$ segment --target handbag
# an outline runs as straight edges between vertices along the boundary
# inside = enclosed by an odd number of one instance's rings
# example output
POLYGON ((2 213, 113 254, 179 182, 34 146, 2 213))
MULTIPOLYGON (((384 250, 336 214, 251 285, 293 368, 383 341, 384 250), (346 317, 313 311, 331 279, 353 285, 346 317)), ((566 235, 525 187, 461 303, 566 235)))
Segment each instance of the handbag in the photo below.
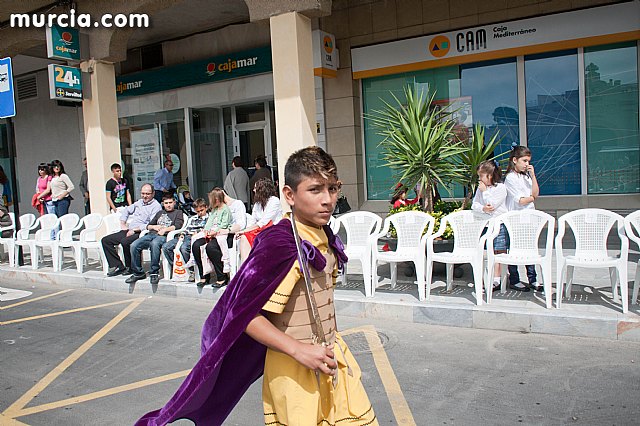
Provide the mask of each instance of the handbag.
POLYGON ((334 216, 340 215, 346 213, 351 210, 351 208, 346 197, 341 192, 337 200, 336 206, 333 213, 334 216))
POLYGON ((206 252, 206 243, 205 245, 200 246, 203 271, 203 276, 205 276, 211 274, 214 268, 213 265, 206 252))

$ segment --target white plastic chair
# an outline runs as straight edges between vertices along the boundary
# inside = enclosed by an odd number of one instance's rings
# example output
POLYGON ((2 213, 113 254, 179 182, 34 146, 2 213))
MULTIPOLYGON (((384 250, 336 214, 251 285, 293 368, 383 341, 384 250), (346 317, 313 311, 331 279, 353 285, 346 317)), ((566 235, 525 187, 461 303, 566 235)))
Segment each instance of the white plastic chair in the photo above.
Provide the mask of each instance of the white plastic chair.
POLYGON ((16 239, 14 245, 14 265, 18 265, 19 247, 29 247, 29 246, 33 240, 31 236, 31 231, 37 229, 39 225, 39 221, 34 214, 28 213, 30 214, 24 214, 19 217, 20 225, 20 229, 16 233, 16 239))
POLYGON ((8 254, 9 262, 9 266, 12 267, 14 266, 15 258, 15 240, 16 236, 15 223, 15 213, 9 212, 9 216, 11 220, 11 225, 4 227, 0 227, 0 245, 6 248, 8 254), (7 237, 1 237, 3 232, 8 230, 12 231, 11 236, 7 237))
POLYGON ((40 257, 44 257, 44 247, 51 249, 53 268, 54 272, 57 271, 57 262, 58 254, 57 235, 52 236, 52 231, 57 230, 60 224, 60 219, 54 214, 47 214, 42 216, 38 219, 40 227, 40 229, 36 231, 34 239, 28 246, 30 251, 31 257, 32 269, 36 270, 38 268, 40 257))
POLYGON ((573 272, 575 267, 594 268, 608 268, 610 276, 614 303, 619 301, 616 283, 620 283, 622 299, 622 312, 627 314, 628 306, 627 263, 628 259, 629 242, 624 230, 624 217, 608 210, 591 208, 577 210, 566 214, 558 219, 558 234, 556 238, 557 278, 557 286, 556 305, 559 309, 562 301, 565 276, 568 275, 566 293, 570 298, 573 279, 573 272), (609 256, 607 249, 607 241, 611 228, 616 225, 621 244, 619 257, 609 256), (564 255, 562 247, 562 239, 568 226, 575 238, 576 249, 574 255, 564 255))
POLYGON ((73 233, 81 228, 82 224, 78 215, 73 213, 70 213, 60 217, 60 229, 56 236, 57 244, 56 250, 58 255, 53 257, 54 265, 54 270, 60 271, 64 262, 64 248, 71 248, 73 251, 73 257, 76 258, 76 246, 73 237, 73 233))
MULTIPOLYGON (((639 210, 632 213, 625 217, 625 229, 627 237, 636 243, 640 249, 640 210, 639 210)), ((631 300, 632 304, 637 304, 640 287, 640 259, 636 267, 636 272, 635 276, 634 283, 631 300)))
MULTIPOLYGON (((102 222, 105 227, 105 235, 108 235, 116 233, 122 230, 121 225, 121 215, 118 211, 118 213, 113 213, 103 217, 102 222)), ((87 241, 86 245, 88 249, 96 247, 100 250, 100 256, 103 268, 104 275, 108 274, 108 266, 103 248, 100 240, 94 242, 96 243, 87 241)), ((122 246, 118 244, 118 252, 120 257, 123 258, 123 253, 122 246)))
POLYGON ((381 232, 371 237, 372 259, 372 278, 369 284, 371 298, 374 295, 378 280, 377 267, 378 261, 390 263, 392 288, 395 288, 397 281, 397 262, 410 261, 414 263, 417 277, 419 300, 425 300, 425 267, 426 259, 425 250, 427 238, 432 235, 435 221, 433 217, 426 213, 417 211, 406 211, 391 215, 385 219, 383 228, 381 232), (397 246, 395 251, 378 251, 377 247, 379 238, 386 236, 392 223, 397 233, 397 246), (422 235, 425 228, 427 228, 426 235, 422 235))
MULTIPOLYGON (((366 211, 353 211, 340 216, 335 221, 334 225, 337 229, 333 232, 338 233, 341 225, 345 228, 346 235, 345 248, 345 253, 349 259, 349 262, 356 260, 360 261, 362 266, 362 270, 365 286, 365 296, 371 297, 371 269, 372 261, 371 257, 372 249, 372 237, 380 232, 382 225, 382 218, 374 213, 366 211)), ((342 283, 346 282, 347 265, 345 265, 341 275, 342 283)))
POLYGON ((471 210, 457 211, 443 217, 440 222, 440 227, 437 233, 427 238, 426 283, 426 298, 429 298, 432 281, 433 262, 446 263, 446 276, 447 290, 451 290, 453 285, 453 272, 455 264, 470 263, 473 270, 477 306, 482 304, 482 297, 484 262, 484 248, 486 237, 482 235, 483 230, 487 227, 491 218, 489 215, 471 210), (434 252, 434 240, 442 236, 448 223, 451 227, 454 237, 454 246, 452 252, 434 252))
POLYGON ((74 248, 76 268, 78 273, 83 273, 84 265, 88 256, 88 251, 91 249, 96 250, 99 254, 100 261, 104 272, 108 272, 108 265, 105 258, 100 241, 97 238, 97 230, 101 227, 103 220, 102 214, 97 213, 93 213, 83 217, 78 228, 83 227, 82 231, 80 233, 78 241, 74 241, 74 248))
MULTIPOLYGON (((507 270, 506 265, 540 265, 544 290, 546 307, 551 309, 552 303, 552 273, 553 239, 555 220, 552 216, 542 211, 527 209, 505 213, 493 219, 492 229, 487 237, 487 280, 493 277, 495 264, 499 263, 503 265, 501 281, 501 292, 505 293, 507 282, 506 278, 507 270), (493 241, 500 231, 500 224, 504 224, 509 235, 510 244, 508 253, 500 254, 494 254, 493 241), (545 227, 547 228, 545 247, 541 252, 539 248, 541 235, 545 227)), ((492 295, 492 289, 487 289, 487 303, 491 303, 492 295)))

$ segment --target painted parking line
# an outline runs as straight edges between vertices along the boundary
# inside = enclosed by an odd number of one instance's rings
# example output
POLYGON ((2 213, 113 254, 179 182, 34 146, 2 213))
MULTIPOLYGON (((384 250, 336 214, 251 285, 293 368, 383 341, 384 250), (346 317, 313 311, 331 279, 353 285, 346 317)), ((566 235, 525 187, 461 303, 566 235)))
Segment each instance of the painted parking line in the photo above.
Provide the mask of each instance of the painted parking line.
MULTIPOLYGON (((45 314, 34 316, 16 319, 5 321, 0 322, 0 326, 29 321, 57 316, 91 310, 114 305, 130 303, 132 300, 128 300, 111 302, 103 304, 79 308, 45 314)), ((133 299, 136 300, 142 300, 140 299, 133 299)))
POLYGON ((379 374, 396 420, 396 424, 406 426, 415 426, 416 424, 398 381, 375 328, 372 324, 365 326, 354 328, 341 332, 342 336, 358 333, 363 333, 371 350, 376 368, 379 374))
POLYGON ((38 382, 28 391, 21 397, 5 410, 2 414, 7 417, 14 418, 22 416, 21 412, 27 404, 37 396, 50 384, 78 359, 92 347, 105 335, 125 318, 138 306, 142 303, 144 299, 140 298, 141 299, 127 300, 130 304, 122 310, 118 315, 111 320, 90 338, 38 382))
POLYGON ((31 302, 36 301, 66 293, 74 290, 72 289, 66 289, 68 290, 64 290, 57 292, 53 293, 42 296, 37 297, 20 302, 13 304, 5 306, 0 306, 0 310, 4 310, 7 309, 26 304, 31 302))

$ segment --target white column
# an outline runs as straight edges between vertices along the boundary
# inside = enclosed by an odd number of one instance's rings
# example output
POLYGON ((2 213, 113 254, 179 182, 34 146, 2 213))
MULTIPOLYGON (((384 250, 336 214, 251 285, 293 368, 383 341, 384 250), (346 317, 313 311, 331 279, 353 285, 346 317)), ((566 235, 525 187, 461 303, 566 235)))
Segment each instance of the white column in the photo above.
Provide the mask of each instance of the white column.
POLYGON ((311 26, 310 19, 296 12, 290 12, 270 18, 271 43, 272 53, 277 144, 280 187, 284 186, 284 167, 289 156, 295 151, 308 146, 316 145, 316 113, 313 66, 311 26))
POLYGON ((121 157, 115 85, 115 73, 113 64, 91 60, 81 64, 81 69, 90 71, 90 99, 83 100, 83 113, 86 149, 88 182, 92 212, 105 215, 109 213, 105 192, 105 184, 112 175, 110 168, 111 164, 116 163, 121 164, 121 157))

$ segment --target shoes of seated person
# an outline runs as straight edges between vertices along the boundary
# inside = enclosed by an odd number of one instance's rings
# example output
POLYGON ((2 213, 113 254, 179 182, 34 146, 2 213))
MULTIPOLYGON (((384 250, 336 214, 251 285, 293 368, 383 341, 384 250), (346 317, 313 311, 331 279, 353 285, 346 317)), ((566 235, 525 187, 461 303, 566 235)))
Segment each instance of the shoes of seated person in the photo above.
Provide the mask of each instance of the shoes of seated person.
POLYGON ((114 277, 123 274, 129 268, 125 268, 124 266, 117 266, 119 267, 115 267, 109 270, 107 274, 108 277, 114 277))
POLYGON ((197 284, 198 287, 203 287, 208 284, 207 279, 202 278, 197 284))
POLYGON ((543 285, 538 283, 539 282, 534 282, 529 284, 530 289, 534 291, 541 292, 545 289, 544 288, 543 285))
POLYGON ((191 283, 195 282, 195 273, 193 271, 189 271, 188 282, 192 282, 191 283))
POLYGON ((158 284, 160 279, 159 278, 159 274, 150 274, 150 284, 152 285, 156 285, 158 284))
POLYGON ((520 282, 513 284, 509 284, 509 288, 513 290, 524 292, 528 292, 530 291, 529 287, 524 284, 520 282))
POLYGON ((133 273, 130 277, 125 280, 125 283, 130 284, 136 283, 138 281, 146 278, 146 273, 138 274, 133 273))
POLYGON ((217 288, 221 288, 225 286, 229 283, 229 278, 228 275, 224 280, 220 281, 217 281, 212 284, 212 287, 217 288))
POLYGON ((133 270, 132 272, 131 268, 125 268, 125 269, 122 274, 124 276, 132 275, 133 274, 133 270))

